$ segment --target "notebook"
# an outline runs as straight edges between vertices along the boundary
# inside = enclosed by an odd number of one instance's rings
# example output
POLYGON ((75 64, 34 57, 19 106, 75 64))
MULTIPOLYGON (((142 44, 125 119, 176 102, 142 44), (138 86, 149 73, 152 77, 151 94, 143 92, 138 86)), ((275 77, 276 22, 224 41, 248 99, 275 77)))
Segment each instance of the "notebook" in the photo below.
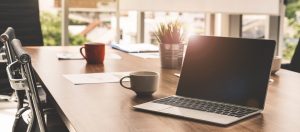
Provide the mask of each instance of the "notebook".
POLYGON ((180 76, 178 87, 175 95, 148 102, 134 106, 134 109, 159 113, 198 120, 223 125, 228 125, 246 118, 260 113, 263 111, 270 72, 275 46, 275 41, 271 40, 236 38, 218 37, 204 36, 194 36, 189 41, 184 62, 180 76))

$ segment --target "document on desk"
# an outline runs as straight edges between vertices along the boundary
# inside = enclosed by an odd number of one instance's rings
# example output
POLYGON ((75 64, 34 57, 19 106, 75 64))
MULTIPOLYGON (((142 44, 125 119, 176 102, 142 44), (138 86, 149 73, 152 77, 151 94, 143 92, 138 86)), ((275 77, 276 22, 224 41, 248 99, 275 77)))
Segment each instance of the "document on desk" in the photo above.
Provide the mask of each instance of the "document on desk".
MULTIPOLYGON (((60 60, 80 60, 84 59, 80 53, 76 52, 63 52, 61 53, 57 53, 56 55, 59 61, 60 60)), ((106 54, 105 57, 105 59, 122 59, 122 57, 120 55, 112 53, 108 54, 106 54)))
POLYGON ((158 59, 160 57, 159 53, 130 53, 131 55, 145 59, 158 59))
MULTIPOLYGON (((79 74, 67 74, 63 75, 64 77, 70 81, 75 85, 89 84, 102 83, 114 83, 119 82, 122 77, 127 76, 131 73, 129 72, 110 72, 106 73, 97 73, 79 74)), ((124 81, 130 81, 125 79, 124 81)))
POLYGON ((63 52, 61 53, 57 53, 57 55, 56 55, 59 60, 79 60, 84 59, 80 53, 74 52, 63 52))
POLYGON ((111 45, 112 48, 116 49, 129 53, 136 53, 151 52, 157 52, 159 51, 159 47, 155 45, 146 43, 129 44, 125 43, 123 44, 119 44, 113 43, 111 45))

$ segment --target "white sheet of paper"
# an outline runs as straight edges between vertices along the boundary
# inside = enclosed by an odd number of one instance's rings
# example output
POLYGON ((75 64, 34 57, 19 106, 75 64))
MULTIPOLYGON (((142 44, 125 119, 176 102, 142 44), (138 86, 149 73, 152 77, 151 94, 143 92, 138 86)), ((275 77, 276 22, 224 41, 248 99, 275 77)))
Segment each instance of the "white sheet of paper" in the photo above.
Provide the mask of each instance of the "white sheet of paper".
POLYGON ((159 47, 156 45, 151 44, 147 43, 135 43, 137 44, 129 43, 123 43, 121 44, 113 43, 111 44, 112 48, 113 48, 129 53, 134 53, 151 52, 157 52, 159 51, 159 47))
POLYGON ((159 53, 130 53, 131 55, 139 57, 145 59, 156 59, 160 57, 159 53))
MULTIPOLYGON (((58 59, 61 60, 78 60, 83 59, 82 55, 80 53, 74 52, 61 52, 63 53, 58 53, 56 54, 58 59)), ((109 54, 105 55, 105 59, 122 59, 122 57, 120 55, 111 53, 112 54, 109 54)))
MULTIPOLYGON (((129 72, 111 72, 107 73, 98 73, 80 74, 67 74, 63 75, 63 76, 74 84, 76 85, 85 84, 105 83, 112 83, 119 82, 122 77, 127 76, 131 73, 129 72)), ((130 81, 125 79, 124 81, 130 81)))
POLYGON ((60 53, 56 53, 58 54, 56 55, 59 60, 78 60, 83 59, 83 58, 80 53, 72 52, 64 52, 60 53))

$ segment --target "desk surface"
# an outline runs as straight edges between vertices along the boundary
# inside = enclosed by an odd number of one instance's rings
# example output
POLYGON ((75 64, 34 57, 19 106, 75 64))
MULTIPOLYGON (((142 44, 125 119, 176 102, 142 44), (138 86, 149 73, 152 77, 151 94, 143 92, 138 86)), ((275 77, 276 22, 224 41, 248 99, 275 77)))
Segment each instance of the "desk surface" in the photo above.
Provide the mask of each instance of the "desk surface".
POLYGON ((162 115, 136 111, 131 106, 155 99, 175 94, 178 81, 177 77, 172 74, 177 70, 160 69, 159 59, 144 59, 135 57, 125 53, 110 49, 109 47, 106 47, 106 56, 112 53, 120 55, 123 59, 106 59, 103 65, 90 65, 86 64, 85 60, 63 60, 59 61, 56 57, 56 53, 67 51, 79 51, 79 47, 29 47, 25 49, 32 55, 32 62, 34 68, 63 113, 63 117, 66 124, 79 132, 96 132, 100 131, 121 132, 157 132, 193 131, 227 131, 231 132, 250 131, 266 131, 271 132, 300 131, 300 84, 300 74, 284 70, 280 70, 277 75, 273 76, 274 82, 269 85, 265 108, 262 114, 250 118, 233 125, 227 127, 223 127, 210 124, 162 115), (153 97, 145 98, 140 98, 136 97, 135 93, 129 90, 123 88, 117 83, 74 85, 63 77, 62 74, 81 73, 111 72, 138 71, 139 70, 146 70, 155 71, 160 73, 159 86, 158 91, 154 93, 153 97))

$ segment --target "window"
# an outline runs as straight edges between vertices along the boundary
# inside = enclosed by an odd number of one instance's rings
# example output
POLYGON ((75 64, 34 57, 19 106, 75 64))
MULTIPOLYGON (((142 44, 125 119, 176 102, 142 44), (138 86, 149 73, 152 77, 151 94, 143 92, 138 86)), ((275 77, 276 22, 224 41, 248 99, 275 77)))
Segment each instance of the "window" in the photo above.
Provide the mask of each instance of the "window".
POLYGON ((281 50, 284 61, 290 61, 292 56, 293 56, 296 45, 297 46, 299 38, 300 38, 300 0, 289 0, 287 5, 286 8, 284 23, 284 42, 281 49, 279 50, 281 50))
MULTIPOLYGON (((161 23, 171 21, 178 20, 183 23, 186 33, 187 36, 194 34, 204 34, 205 22, 205 17, 204 13, 190 13, 168 12, 145 12, 144 25, 144 42, 146 43, 150 43, 154 44, 157 43, 154 36, 154 31, 155 31, 158 24, 161 23)), ((137 43, 137 30, 138 26, 137 21, 138 15, 136 11, 131 11, 127 12, 128 13, 122 12, 121 23, 120 21, 121 25, 122 41, 120 42, 127 43, 137 43)))
POLYGON ((243 15, 242 20, 242 37, 245 38, 265 38, 265 33, 267 26, 266 28, 267 21, 267 17, 269 16, 261 15, 243 15))
MULTIPOLYGON (((115 22, 115 12, 116 6, 115 2, 111 1, 85 0, 87 1, 75 0, 69 0, 69 24, 68 28, 69 32, 69 45, 81 45, 87 42, 103 42, 108 43, 112 41, 115 37, 115 30, 112 23, 115 22)), ((40 12, 41 22, 44 40, 45 45, 60 45, 61 41, 61 27, 62 19, 61 0, 39 0, 40 8, 40 12)))

